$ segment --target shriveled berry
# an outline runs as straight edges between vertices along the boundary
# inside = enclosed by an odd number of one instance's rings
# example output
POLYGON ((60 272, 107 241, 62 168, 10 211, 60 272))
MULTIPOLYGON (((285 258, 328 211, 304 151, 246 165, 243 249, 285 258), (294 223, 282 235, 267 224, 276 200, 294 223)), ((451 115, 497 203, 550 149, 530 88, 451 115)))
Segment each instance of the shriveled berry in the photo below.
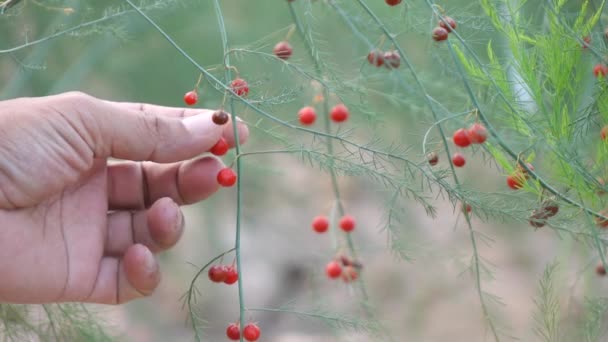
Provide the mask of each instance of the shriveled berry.
POLYGON ((223 168, 218 172, 217 176, 217 180, 220 185, 224 187, 229 187, 233 186, 236 182, 237 180, 237 176, 235 172, 230 168, 223 168))
POLYGON ((335 122, 342 122, 347 120, 349 116, 349 111, 347 107, 343 104, 338 104, 331 109, 330 114, 331 119, 335 122))
POLYGON ((583 49, 587 49, 590 45, 591 41, 591 37, 590 36, 587 36, 583 37, 583 42, 582 47, 583 49))
POLYGON ((546 213, 542 210, 534 210, 531 215, 529 219, 529 224, 534 227, 536 228, 540 228, 544 226, 545 226, 547 217, 546 213))
POLYGON ((298 113, 298 117, 301 124, 304 125, 310 125, 314 123, 316 119, 317 114, 314 108, 310 106, 306 106, 308 107, 303 107, 298 113))
POLYGON ((593 73, 595 76, 596 77, 605 77, 608 73, 608 66, 604 65, 606 64, 599 63, 595 65, 593 69, 593 73))
POLYGON ((235 267, 234 266, 230 266, 225 268, 225 279, 222 281, 226 284, 231 285, 238 281, 239 277, 238 273, 235 267))
POLYGON ((187 105, 191 106, 196 104, 198 100, 198 96, 197 92, 193 90, 186 93, 185 93, 184 97, 184 101, 187 105))
POLYGON ((340 228, 344 231, 346 232, 350 232, 354 230, 355 228, 356 221, 353 217, 349 215, 345 215, 340 219, 339 224, 340 228))
MULTIPOLYGON (((601 228, 608 228, 608 220, 601 217, 596 217, 596 219, 595 220, 597 225, 601 228)), ((605 217, 607 217, 608 215, 608 209, 602 210, 599 214, 605 217)))
POLYGON ((601 263, 597 265, 595 269, 597 275, 601 276, 605 276, 607 273, 605 268, 602 263, 601 263))
POLYGON ((456 21, 452 18, 448 16, 443 17, 443 19, 450 25, 446 25, 444 21, 440 20, 439 21, 438 25, 440 26, 438 27, 444 28, 448 33, 452 32, 453 29, 456 29, 457 25, 456 21))
POLYGON ((438 154, 435 152, 431 152, 427 154, 427 158, 428 162, 431 166, 434 166, 438 164, 439 160, 438 154))
POLYGON ((281 59, 286 60, 292 55, 293 51, 292 46, 286 41, 282 41, 278 43, 277 43, 273 49, 273 51, 274 55, 281 59))
POLYGON ((444 28, 442 27, 435 27, 432 32, 432 36, 433 40, 437 41, 437 42, 441 41, 445 41, 448 37, 449 32, 444 28))
POLYGON ((470 145, 471 144, 471 140, 468 131, 463 128, 456 130, 453 135, 453 140, 454 144, 460 147, 466 147, 470 145))
POLYGON ((239 96, 243 96, 241 97, 247 96, 249 92, 249 88, 248 84, 245 80, 240 78, 237 78, 232 81, 230 86, 231 86, 232 91, 239 96))
POLYGON ((329 221, 327 217, 323 216, 318 216, 313 219, 312 224, 313 230, 317 232, 318 233, 323 233, 327 231, 329 227, 329 221))
MULTIPOLYGON (((523 176, 525 180, 528 180, 530 178, 528 170, 524 168, 521 164, 518 163, 517 166, 517 173, 521 174, 522 178, 523 176)), ((531 171, 533 172, 535 170, 534 166, 530 163, 526 163, 526 167, 531 171)))
POLYGON ((357 280, 358 276, 358 272, 356 268, 352 266, 346 266, 343 271, 342 274, 342 279, 346 282, 351 282, 357 280))
POLYGON ((222 136, 218 141, 210 150, 211 153, 217 156, 221 156, 225 155, 228 151, 229 150, 229 146, 225 139, 222 136))
POLYGON ((326 270, 325 268, 326 274, 327 276, 332 279, 338 278, 341 274, 342 272, 342 268, 340 264, 336 261, 330 261, 326 266, 326 270))
POLYGON ((367 57, 368 62, 372 65, 374 65, 377 67, 383 66, 384 62, 384 56, 382 52, 376 49, 370 51, 367 57))
POLYGON ((600 133, 600 136, 603 141, 606 141, 606 139, 608 136, 608 126, 603 126, 600 133))
POLYGON ((233 323, 229 325, 226 330, 226 334, 229 339, 235 341, 239 341, 240 339, 240 329, 238 324, 234 323, 233 323))
POLYGON ((250 342, 254 342, 258 340, 261 334, 260 328, 255 324, 251 323, 248 323, 243 330, 243 336, 245 340, 250 342))
POLYGON ((487 129, 483 125, 479 123, 475 123, 467 131, 470 141, 475 144, 482 144, 486 141, 487 137, 487 129))
POLYGON ((465 203, 461 204, 461 209, 464 213, 465 210, 467 213, 471 213, 472 212, 472 208, 471 205, 467 204, 463 204, 465 203))
POLYGON ((552 217, 556 215, 559 211, 559 206, 555 201, 551 200, 547 200, 542 203, 542 209, 547 217, 552 217))
POLYGON ((209 279, 213 282, 219 283, 224 281, 224 280, 226 276, 226 270, 224 266, 218 265, 214 265, 209 268, 208 275, 209 279))
POLYGON ((388 51, 384 53, 384 62, 387 68, 392 69, 390 68, 395 69, 399 68, 401 61, 400 55, 399 55, 398 51, 394 50, 392 51, 388 51))
POLYGON ((335 259, 339 260, 341 262, 343 266, 352 266, 353 264, 353 260, 347 256, 343 255, 341 255, 335 259))
POLYGON ((222 110, 217 110, 219 111, 215 111, 212 116, 212 121, 217 125, 222 125, 226 124, 229 120, 229 114, 222 110))
POLYGON ((457 152, 452 155, 452 161, 455 167, 462 167, 465 165, 466 161, 465 157, 461 154, 457 152))
POLYGON ((517 190, 522 188, 525 181, 525 177, 520 173, 516 172, 508 176, 506 180, 507 184, 511 189, 516 190, 517 190))
POLYGON ((401 3, 403 1, 401 0, 385 0, 386 4, 388 4, 390 6, 395 6, 401 3))

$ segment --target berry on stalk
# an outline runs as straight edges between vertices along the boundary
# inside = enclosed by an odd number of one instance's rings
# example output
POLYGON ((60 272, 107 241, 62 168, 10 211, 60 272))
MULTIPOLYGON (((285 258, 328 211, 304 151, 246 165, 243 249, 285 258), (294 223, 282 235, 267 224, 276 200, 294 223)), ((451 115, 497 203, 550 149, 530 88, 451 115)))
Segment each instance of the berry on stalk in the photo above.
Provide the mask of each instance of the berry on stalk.
POLYGON ((385 0, 386 4, 390 6, 394 6, 398 5, 403 1, 401 0, 385 0))
POLYGON ((239 341, 240 339, 240 329, 238 324, 234 323, 233 323, 229 325, 226 330, 226 334, 229 339, 235 341, 239 341))
POLYGON ((343 104, 338 104, 331 109, 330 114, 331 119, 335 122, 342 122, 347 120, 349 116, 349 111, 347 107, 343 104))
POLYGON ((217 156, 221 156, 225 155, 228 151, 229 150, 229 146, 225 139, 222 136, 218 141, 210 150, 211 153, 217 156))
POLYGON ((451 33, 453 29, 456 29, 457 25, 456 21, 452 18, 448 16, 446 16, 442 18, 446 21, 444 22, 443 20, 439 20, 439 24, 438 22, 439 27, 443 28, 449 33, 451 33), (445 23, 446 22, 450 25, 446 25, 445 23))
POLYGON ((192 106, 196 104, 198 100, 198 95, 196 91, 193 90, 186 93, 185 92, 184 98, 185 105, 192 106))
POLYGON ((387 68, 391 69, 395 69, 399 68, 401 61, 400 55, 399 55, 398 51, 394 50, 392 51, 388 51, 384 53, 384 62, 387 68))
POLYGON ((599 63, 595 65, 593 69, 593 73, 595 76, 596 77, 605 77, 608 73, 608 66, 604 65, 606 64, 599 63))
POLYGON ((233 186, 236 182, 237 180, 237 176, 235 172, 230 168, 227 167, 220 170, 217 175, 217 180, 220 185, 224 187, 229 187, 233 186))
POLYGON ((249 92, 249 88, 248 84, 245 80, 240 78, 237 78, 232 81, 230 85, 233 92, 242 97, 247 96, 249 92))
POLYGON ((318 233, 323 233, 327 231, 329 227, 329 221, 327 217, 323 216, 318 216, 313 219, 312 224, 313 230, 317 232, 318 233))
POLYGON ((453 137, 453 143, 460 147, 468 147, 471 143, 471 139, 469 135, 469 132, 463 128, 461 128, 454 132, 453 137))
POLYGON ((452 155, 452 161, 455 167, 462 167, 465 165, 466 161, 465 157, 461 154, 457 152, 452 155))
POLYGON ((521 173, 515 172, 507 177, 506 181, 508 186, 512 189, 515 190, 521 189, 525 180, 525 178, 521 173))
POLYGON ((212 118, 213 123, 214 123, 217 125, 223 125, 227 123, 229 119, 229 114, 222 110, 218 110, 213 113, 212 118))
POLYGON ((483 125, 479 123, 475 123, 467 131, 470 141, 475 144, 482 144, 486 141, 487 137, 487 131, 484 125, 483 125))
POLYGON ((231 285, 238 281, 239 277, 238 273, 235 267, 233 266, 228 266, 230 267, 226 267, 225 274, 225 279, 222 281, 226 284, 231 285))
POLYGON ((340 219, 339 224, 340 228, 345 232, 350 232, 354 230, 355 228, 356 221, 353 217, 349 215, 345 215, 340 219))
POLYGON ((293 50, 289 42, 285 41, 280 41, 282 42, 277 43, 273 49, 273 52, 277 57, 281 59, 286 60, 292 55, 293 51, 293 50))
POLYGON ((438 164, 439 160, 438 154, 435 152, 431 152, 427 154, 427 158, 428 162, 431 166, 434 166, 438 164))
POLYGON ((367 57, 368 62, 372 65, 374 65, 377 67, 383 66, 384 62, 384 56, 382 52, 376 49, 370 51, 367 57))
POLYGON ((298 113, 298 116, 299 120, 302 125, 311 125, 315 122, 316 118, 316 112, 314 108, 310 106, 305 106, 307 107, 303 107, 298 113))
POLYGON ((254 342, 258 340, 261 334, 260 328, 255 324, 251 323, 248 323, 243 330, 243 336, 245 340, 250 342, 254 342))
POLYGON ((330 261, 326 266, 326 270, 325 268, 326 274, 327 276, 332 279, 338 278, 341 274, 342 272, 342 268, 339 262, 335 261, 330 261))
POLYGON ((447 40, 449 32, 446 29, 442 27, 435 27, 432 32, 432 39, 438 42, 447 40))
POLYGON ((214 265, 209 268, 208 275, 209 279, 213 282, 219 283, 223 282, 226 276, 226 270, 224 266, 218 265, 214 265))

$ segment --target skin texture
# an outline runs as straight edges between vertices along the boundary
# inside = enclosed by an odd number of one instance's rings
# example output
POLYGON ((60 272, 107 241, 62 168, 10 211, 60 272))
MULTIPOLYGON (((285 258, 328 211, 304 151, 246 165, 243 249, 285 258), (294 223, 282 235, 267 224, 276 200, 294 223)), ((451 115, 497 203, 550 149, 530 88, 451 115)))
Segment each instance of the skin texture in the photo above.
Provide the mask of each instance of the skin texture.
MULTIPOLYGON (((171 108, 142 104, 108 102, 80 93, 67 93, 59 95, 39 98, 23 98, 0 102, 0 276, 0 302, 17 303, 86 302, 118 304, 151 294, 160 282, 160 272, 155 254, 174 246, 183 233, 184 219, 179 206, 204 200, 219 189, 215 175, 224 166, 218 158, 200 155, 206 152, 223 136, 232 148, 235 142, 230 122, 221 126, 212 123, 212 110, 171 108), (123 159, 110 162, 109 158, 123 159)), ((240 142, 245 142, 248 135, 247 127, 239 121, 240 142)))

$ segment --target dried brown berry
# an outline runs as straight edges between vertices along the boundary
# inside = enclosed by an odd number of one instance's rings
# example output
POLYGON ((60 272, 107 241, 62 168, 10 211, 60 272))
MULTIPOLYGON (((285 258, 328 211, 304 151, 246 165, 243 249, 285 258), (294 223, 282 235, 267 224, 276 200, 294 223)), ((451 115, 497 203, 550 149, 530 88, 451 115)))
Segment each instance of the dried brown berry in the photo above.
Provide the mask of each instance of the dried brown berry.
POLYGON ((217 125, 223 125, 227 123, 229 119, 229 115, 225 112, 223 110, 219 110, 215 112, 214 112, 212 116, 212 121, 217 125))

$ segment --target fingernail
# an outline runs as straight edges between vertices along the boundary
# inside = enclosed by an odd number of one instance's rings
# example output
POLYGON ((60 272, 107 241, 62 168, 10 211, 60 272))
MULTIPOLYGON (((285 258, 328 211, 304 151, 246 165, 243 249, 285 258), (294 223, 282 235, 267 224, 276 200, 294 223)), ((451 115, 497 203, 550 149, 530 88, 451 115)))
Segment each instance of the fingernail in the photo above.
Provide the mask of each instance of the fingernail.
POLYGON ((215 129, 215 125, 210 125, 211 121, 208 115, 198 114, 200 115, 191 116, 186 118, 182 121, 186 128, 194 135, 208 135, 211 131, 215 129))

